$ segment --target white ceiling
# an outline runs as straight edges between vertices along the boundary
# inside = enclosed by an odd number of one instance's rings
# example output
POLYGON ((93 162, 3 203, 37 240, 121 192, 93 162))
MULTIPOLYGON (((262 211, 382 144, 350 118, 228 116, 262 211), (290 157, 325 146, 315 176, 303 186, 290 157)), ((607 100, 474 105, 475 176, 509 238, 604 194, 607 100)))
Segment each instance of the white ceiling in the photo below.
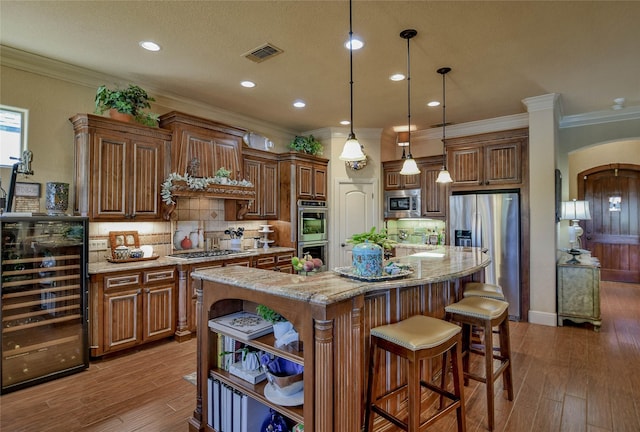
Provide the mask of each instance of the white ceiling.
MULTIPOLYGON (((0 40, 3 45, 105 73, 145 87, 153 95, 180 96, 299 132, 339 125, 340 121, 349 118, 349 54, 342 44, 349 38, 348 1, 0 1, 0 40), (242 55, 266 42, 283 49, 284 53, 257 65, 242 55), (139 40, 152 39, 162 46, 160 53, 149 53, 138 47, 139 40), (258 83, 255 89, 240 88, 239 81, 247 79, 258 83), (307 101, 306 109, 295 109, 290 105, 297 98, 307 101)), ((407 81, 392 82, 387 78, 394 72, 406 72, 406 41, 398 36, 403 29, 414 28, 419 33, 411 42, 411 77, 412 123, 422 130, 442 122, 442 108, 427 108, 425 102, 442 97, 442 80, 436 69, 445 65, 454 69, 447 76, 447 122, 460 123, 526 112, 521 100, 549 93, 560 93, 565 116, 611 109, 614 98, 625 97, 627 106, 640 106, 640 2, 602 1, 513 1, 509 2, 457 1, 358 1, 353 2, 353 31, 367 43, 363 49, 354 53, 354 127, 389 128, 407 124, 407 81)))

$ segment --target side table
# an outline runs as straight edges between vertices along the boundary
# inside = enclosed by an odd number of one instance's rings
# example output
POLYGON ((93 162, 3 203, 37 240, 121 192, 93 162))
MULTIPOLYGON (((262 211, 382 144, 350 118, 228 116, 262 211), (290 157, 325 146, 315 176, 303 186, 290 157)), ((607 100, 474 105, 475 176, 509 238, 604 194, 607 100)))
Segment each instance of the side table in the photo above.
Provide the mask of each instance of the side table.
POLYGON ((601 324, 599 283, 600 279, 600 265, 598 260, 594 258, 586 259, 578 264, 566 264, 567 259, 563 257, 557 262, 557 306, 558 326, 562 326, 565 318, 577 323, 589 322, 594 325, 594 331, 599 331, 601 324))

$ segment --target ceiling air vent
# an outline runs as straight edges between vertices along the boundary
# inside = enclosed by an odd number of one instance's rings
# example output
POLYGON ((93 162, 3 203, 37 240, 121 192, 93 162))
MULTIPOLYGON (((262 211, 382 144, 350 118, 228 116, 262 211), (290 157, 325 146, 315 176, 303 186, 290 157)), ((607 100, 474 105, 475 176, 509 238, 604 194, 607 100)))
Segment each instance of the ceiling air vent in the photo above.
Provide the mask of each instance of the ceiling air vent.
POLYGON ((275 46, 269 43, 265 43, 265 44, 250 51, 243 56, 254 62, 258 63, 262 62, 279 54, 284 51, 275 46))

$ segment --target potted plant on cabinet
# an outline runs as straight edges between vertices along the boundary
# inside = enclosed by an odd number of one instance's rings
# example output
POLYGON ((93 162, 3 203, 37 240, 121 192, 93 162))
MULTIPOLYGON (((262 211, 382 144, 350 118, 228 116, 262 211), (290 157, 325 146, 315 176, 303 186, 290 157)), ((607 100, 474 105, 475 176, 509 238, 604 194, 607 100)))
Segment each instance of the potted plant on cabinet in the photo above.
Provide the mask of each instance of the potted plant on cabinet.
POLYGON ((149 96, 145 90, 136 85, 129 84, 126 89, 110 89, 103 85, 98 87, 95 98, 95 113, 102 114, 108 110, 110 117, 125 121, 131 121, 132 118, 137 122, 149 126, 158 127, 158 114, 143 111, 151 107, 150 102, 155 101, 155 99, 149 96), (119 118, 118 114, 125 116, 119 118))
POLYGON ((323 145, 312 135, 307 136, 295 136, 293 140, 290 142, 289 147, 291 149, 300 152, 313 155, 321 155, 323 151, 323 145))

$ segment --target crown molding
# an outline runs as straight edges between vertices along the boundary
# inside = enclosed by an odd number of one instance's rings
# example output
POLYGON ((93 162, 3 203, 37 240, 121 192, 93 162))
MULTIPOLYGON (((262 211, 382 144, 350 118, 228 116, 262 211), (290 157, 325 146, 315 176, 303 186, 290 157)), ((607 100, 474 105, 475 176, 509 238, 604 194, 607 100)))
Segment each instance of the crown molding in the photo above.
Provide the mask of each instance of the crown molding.
POLYGON ((579 127, 606 123, 640 119, 640 106, 636 106, 615 110, 606 110, 588 113, 566 116, 561 119, 559 125, 561 129, 566 128, 579 127))
MULTIPOLYGON (((86 87, 96 88, 106 82, 118 85, 125 85, 131 81, 125 78, 105 74, 101 72, 80 67, 4 45, 0 45, 0 63, 5 66, 86 87)), ((151 85, 141 82, 136 83, 152 93, 158 104, 170 107, 179 106, 193 107, 210 112, 215 116, 224 117, 224 121, 250 130, 263 129, 286 136, 291 136, 296 134, 295 130, 275 126, 262 120, 249 117, 211 105, 189 99, 173 94, 165 92, 151 85), (252 127, 239 126, 251 123, 252 127)))
MULTIPOLYGON (((529 121, 528 114, 518 114, 483 120, 448 126, 446 128, 446 138, 458 137, 515 129, 524 128, 529 126, 529 121)), ((433 140, 442 138, 442 127, 417 131, 412 131, 412 135, 419 139, 433 140)))

